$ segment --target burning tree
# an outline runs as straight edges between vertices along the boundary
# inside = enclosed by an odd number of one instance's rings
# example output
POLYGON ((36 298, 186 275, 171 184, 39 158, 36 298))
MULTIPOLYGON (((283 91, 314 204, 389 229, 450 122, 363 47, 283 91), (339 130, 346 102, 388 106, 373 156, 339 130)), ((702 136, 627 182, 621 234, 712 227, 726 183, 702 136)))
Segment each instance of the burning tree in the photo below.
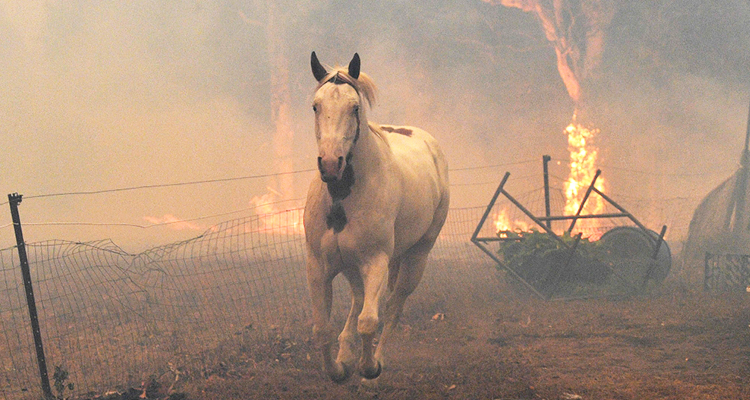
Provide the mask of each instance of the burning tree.
MULTIPOLYGON (((270 67, 271 85, 271 105, 272 117, 275 128, 273 139, 273 144, 275 159, 275 172, 289 172, 293 170, 293 156, 292 152, 294 141, 294 134, 291 121, 291 97, 289 85, 289 66, 288 57, 285 51, 288 47, 286 41, 286 34, 281 24, 282 16, 282 9, 272 0, 268 0, 267 5, 267 46, 271 63, 270 67)), ((293 174, 282 174, 274 177, 270 185, 285 198, 292 198, 294 194, 293 174)))
MULTIPOLYGON (((268 57, 268 69, 270 80, 270 98, 271 118, 273 126, 272 142, 273 148, 273 168, 276 174, 269 177, 266 194, 252 197, 249 203, 255 207, 256 214, 263 216, 264 229, 273 229, 279 225, 279 213, 275 205, 278 201, 294 199, 294 176, 288 172, 294 171, 293 153, 294 135, 292 120, 289 63, 289 27, 285 21, 289 19, 289 14, 295 10, 289 3, 272 0, 258 0, 249 3, 249 7, 253 9, 253 13, 247 14, 241 10, 237 14, 246 24, 262 29, 265 33, 268 57)), ((301 226, 301 221, 293 221, 294 230, 301 226)))
MULTIPOLYGON (((565 186, 566 200, 565 213, 576 213, 580 206, 584 190, 594 178, 598 153, 594 143, 595 136, 599 133, 598 129, 587 127, 586 121, 579 121, 580 116, 586 113, 586 84, 592 77, 601 61, 605 39, 605 31, 614 16, 615 8, 614 0, 482 0, 488 3, 519 9, 535 15, 548 41, 553 45, 557 58, 557 68, 569 95, 576 107, 571 123, 565 129, 568 139, 568 147, 570 154, 570 174, 565 186)), ((587 203, 585 210, 594 213, 602 212, 604 205, 599 197, 587 203)), ((595 186, 600 190, 604 191, 604 182, 600 177, 595 186)), ((597 220, 590 220, 583 223, 595 224, 597 220)))
POLYGON ((270 0, 258 0, 250 3, 253 13, 247 14, 240 10, 239 17, 248 25, 258 27, 264 31, 266 39, 269 65, 268 69, 270 80, 270 99, 271 117, 273 125, 273 142, 274 170, 281 174, 274 176, 269 179, 268 185, 273 197, 292 198, 294 194, 294 183, 293 176, 287 173, 293 170, 293 156, 294 132, 292 125, 289 62, 289 56, 286 51, 289 47, 288 28, 284 21, 288 19, 291 8, 289 3, 270 0))

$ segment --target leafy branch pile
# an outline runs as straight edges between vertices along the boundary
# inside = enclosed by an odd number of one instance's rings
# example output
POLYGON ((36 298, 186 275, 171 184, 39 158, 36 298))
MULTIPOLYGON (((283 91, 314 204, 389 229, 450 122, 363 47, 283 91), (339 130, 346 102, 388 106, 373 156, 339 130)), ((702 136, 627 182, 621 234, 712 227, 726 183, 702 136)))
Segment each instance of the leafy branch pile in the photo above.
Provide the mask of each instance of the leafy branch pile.
POLYGON ((566 233, 560 236, 567 247, 545 232, 533 230, 528 232, 502 232, 503 237, 510 239, 518 239, 501 242, 499 253, 506 267, 510 268, 532 285, 543 287, 553 285, 558 281, 563 281, 585 283, 602 283, 606 281, 610 271, 601 260, 606 259, 607 250, 604 245, 597 241, 592 242, 585 238, 581 238, 575 250, 575 255, 571 258, 570 249, 574 246, 575 238, 566 233))

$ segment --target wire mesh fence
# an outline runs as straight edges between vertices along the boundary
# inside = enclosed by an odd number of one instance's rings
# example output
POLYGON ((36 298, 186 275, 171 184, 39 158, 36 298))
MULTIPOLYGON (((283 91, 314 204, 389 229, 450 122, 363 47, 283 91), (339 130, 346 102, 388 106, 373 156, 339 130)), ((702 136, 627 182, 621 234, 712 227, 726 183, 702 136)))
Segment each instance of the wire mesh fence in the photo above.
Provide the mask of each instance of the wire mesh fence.
MULTIPOLYGON (((150 249, 139 254, 128 254, 109 240, 81 243, 55 240, 26 245, 35 289, 43 340, 49 368, 59 367, 69 373, 67 381, 76 384, 71 394, 89 395, 136 386, 153 377, 160 377, 183 369, 200 370, 241 352, 256 359, 278 356, 272 346, 280 340, 306 340, 311 330, 304 260, 304 237, 301 231, 301 208, 286 211, 231 220, 212 227, 199 237, 150 249)), ((11 399, 40 398, 39 379, 29 319, 18 265, 17 248, 0 250, 0 364, 0 398, 11 399)), ((495 266, 469 240, 483 208, 453 209, 434 250, 424 280, 407 305, 429 313, 446 300, 443 294, 458 287, 470 293, 475 282, 495 282, 495 266)), ((335 280, 335 317, 342 323, 349 297, 347 286, 340 277, 335 280)))
POLYGON ((750 255, 744 254, 718 254, 706 252, 705 257, 704 284, 704 289, 708 291, 725 292, 732 291, 736 292, 738 291, 743 292, 750 291, 750 255))

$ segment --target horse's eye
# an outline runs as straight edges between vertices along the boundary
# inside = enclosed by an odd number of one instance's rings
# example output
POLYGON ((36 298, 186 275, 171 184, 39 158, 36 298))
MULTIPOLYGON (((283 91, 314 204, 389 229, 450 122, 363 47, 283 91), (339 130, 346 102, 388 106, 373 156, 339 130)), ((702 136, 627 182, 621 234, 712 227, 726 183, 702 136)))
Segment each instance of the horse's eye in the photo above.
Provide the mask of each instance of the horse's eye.
POLYGON ((358 114, 359 110, 359 106, 354 106, 352 112, 354 114, 358 114))
POLYGON ((313 107, 312 107, 314 112, 317 112, 317 106, 313 105, 313 107))

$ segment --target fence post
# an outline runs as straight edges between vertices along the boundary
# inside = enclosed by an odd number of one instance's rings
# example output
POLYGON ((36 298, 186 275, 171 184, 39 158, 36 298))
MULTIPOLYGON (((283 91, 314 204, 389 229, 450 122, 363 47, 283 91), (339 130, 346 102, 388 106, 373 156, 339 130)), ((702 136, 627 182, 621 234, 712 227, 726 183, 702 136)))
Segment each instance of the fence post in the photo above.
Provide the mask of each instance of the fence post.
POLYGON ((20 262, 29 313, 32 330, 36 351, 42 391, 46 399, 53 399, 46 363, 39 324, 29 265, 25 247, 18 209, 18 204, 22 201, 22 196, 17 193, 7 195, 8 196, 17 244, 17 248, 20 262))
MULTIPOLYGON (((544 186, 545 208, 545 215, 548 219, 551 215, 550 198, 549 177, 548 164, 551 159, 550 155, 543 155, 543 172, 544 186)), ((546 221, 547 228, 551 229, 551 219, 546 221)))

